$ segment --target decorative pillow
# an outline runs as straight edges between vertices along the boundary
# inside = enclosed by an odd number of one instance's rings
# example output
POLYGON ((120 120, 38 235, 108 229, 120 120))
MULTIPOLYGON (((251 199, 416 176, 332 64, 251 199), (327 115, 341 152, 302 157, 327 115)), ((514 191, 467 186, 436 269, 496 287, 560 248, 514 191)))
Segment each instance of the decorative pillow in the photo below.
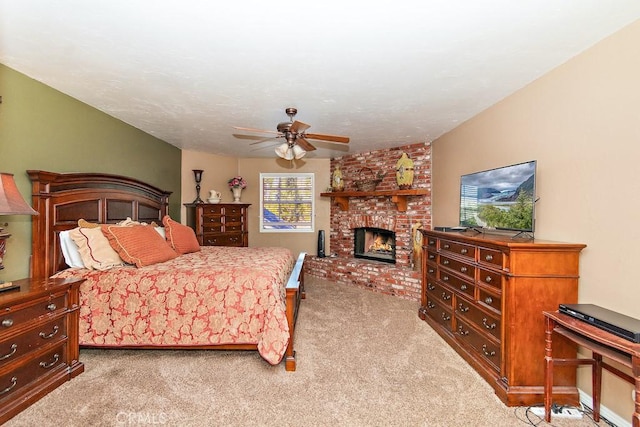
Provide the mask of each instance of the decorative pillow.
MULTIPOLYGON (((103 224, 89 222, 84 219, 78 219, 78 226, 82 228, 97 228, 102 226, 103 224)), ((125 219, 115 224, 121 226, 142 225, 146 225, 146 223, 142 223, 137 221, 133 221, 129 216, 125 219)), ((154 222, 150 224, 155 227, 158 225, 154 222)))
POLYGON ((99 270, 105 270, 117 266, 123 265, 123 261, 117 253, 112 247, 100 228, 82 228, 78 227, 70 231, 70 236, 77 246, 81 257, 84 268, 99 270))
POLYGON ((201 250, 198 240, 193 229, 177 222, 171 219, 169 215, 165 215, 162 221, 165 229, 166 240, 175 251, 179 254, 183 254, 196 252, 201 250))
POLYGON ((63 255, 65 262, 69 267, 74 268, 85 268, 84 264, 77 245, 70 236, 71 230, 66 230, 59 233, 60 244, 63 255))
POLYGON ((178 256, 178 255, 159 234, 154 227, 142 225, 136 225, 124 227, 115 225, 103 225, 101 229, 113 248, 126 263, 134 264, 138 267, 142 267, 170 260, 178 256))

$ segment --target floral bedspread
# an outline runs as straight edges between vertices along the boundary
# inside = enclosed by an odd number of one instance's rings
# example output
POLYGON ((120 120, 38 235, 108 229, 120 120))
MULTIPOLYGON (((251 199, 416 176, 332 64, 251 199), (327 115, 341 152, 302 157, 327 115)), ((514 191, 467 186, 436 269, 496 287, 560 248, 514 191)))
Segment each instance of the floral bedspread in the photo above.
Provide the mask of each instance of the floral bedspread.
POLYGON ((223 344, 257 344, 260 355, 271 364, 278 364, 284 355, 289 338, 289 330, 286 315, 285 284, 296 260, 288 249, 271 247, 258 248, 205 246, 198 252, 182 255, 175 259, 143 268, 120 267, 105 271, 93 271, 82 269, 68 269, 56 274, 57 277, 81 277, 87 279, 80 287, 80 344, 99 347, 140 346, 185 346, 223 344))

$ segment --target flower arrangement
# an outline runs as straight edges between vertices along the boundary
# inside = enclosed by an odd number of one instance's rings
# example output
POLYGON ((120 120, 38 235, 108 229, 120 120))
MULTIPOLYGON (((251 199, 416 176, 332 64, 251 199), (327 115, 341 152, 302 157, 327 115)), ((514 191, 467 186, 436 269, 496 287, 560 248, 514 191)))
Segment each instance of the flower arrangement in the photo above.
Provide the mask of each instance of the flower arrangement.
POLYGON ((247 184, 245 179, 240 176, 236 176, 230 179, 229 178, 228 184, 230 188, 242 188, 242 189, 246 188, 247 184))

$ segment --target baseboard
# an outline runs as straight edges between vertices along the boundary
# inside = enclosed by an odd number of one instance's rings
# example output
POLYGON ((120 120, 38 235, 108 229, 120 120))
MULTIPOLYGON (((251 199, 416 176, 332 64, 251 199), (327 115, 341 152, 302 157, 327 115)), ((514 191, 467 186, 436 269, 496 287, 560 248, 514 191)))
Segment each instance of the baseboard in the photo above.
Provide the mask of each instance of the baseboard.
MULTIPOLYGON (((605 406, 601 404, 600 407, 600 413, 601 417, 605 418, 609 421, 615 425, 619 427, 632 427, 630 421, 621 417, 617 414, 605 406)), ((583 391, 579 389, 578 390, 581 404, 585 406, 592 409, 593 404, 593 400, 592 396, 583 391)))

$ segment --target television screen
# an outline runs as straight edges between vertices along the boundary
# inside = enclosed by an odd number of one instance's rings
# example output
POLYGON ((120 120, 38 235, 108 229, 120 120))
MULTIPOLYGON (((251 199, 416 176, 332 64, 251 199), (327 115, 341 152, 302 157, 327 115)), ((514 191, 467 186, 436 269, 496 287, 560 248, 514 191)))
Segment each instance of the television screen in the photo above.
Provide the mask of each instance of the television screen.
POLYGON ((534 232, 534 224, 535 184, 536 160, 464 175, 461 177, 460 196, 460 225, 464 227, 491 228, 507 230, 534 232))

